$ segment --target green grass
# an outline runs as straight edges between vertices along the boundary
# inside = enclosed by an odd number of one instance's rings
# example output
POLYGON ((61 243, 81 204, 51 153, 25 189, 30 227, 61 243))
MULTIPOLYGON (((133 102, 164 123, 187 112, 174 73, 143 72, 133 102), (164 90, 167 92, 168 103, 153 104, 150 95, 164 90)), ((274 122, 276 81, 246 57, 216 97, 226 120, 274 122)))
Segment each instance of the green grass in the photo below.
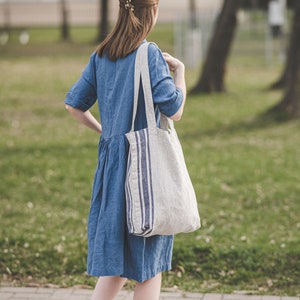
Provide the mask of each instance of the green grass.
MULTIPOLYGON (((241 290, 262 294, 267 293, 292 296, 300 294, 300 244, 299 240, 300 150, 299 120, 277 121, 264 113, 282 98, 281 92, 271 92, 266 89, 277 77, 281 71, 278 65, 271 69, 265 67, 261 57, 249 57, 241 54, 238 40, 228 66, 227 93, 188 97, 183 119, 176 126, 181 139, 190 173, 197 193, 202 221, 202 229, 193 233, 177 235, 175 239, 173 262, 173 271, 164 274, 163 288, 178 286, 181 290, 209 292, 229 292, 241 290)), ((0 49, 0 177, 0 263, 1 281, 22 285, 43 284, 56 284, 60 286, 67 286, 79 284, 94 285, 95 279, 85 275, 87 217, 94 170, 96 166, 98 136, 76 123, 65 111, 63 102, 66 91, 78 77, 95 45, 91 43, 82 44, 80 40, 69 43, 55 42, 58 35, 52 32, 47 42, 41 39, 46 37, 37 30, 31 44, 22 47, 13 42, 0 49)), ((167 39, 163 37, 170 28, 160 26, 151 37, 164 49, 171 49, 172 35, 167 39)), ((196 71, 188 70, 187 75, 188 86, 192 86, 198 76, 196 71)))

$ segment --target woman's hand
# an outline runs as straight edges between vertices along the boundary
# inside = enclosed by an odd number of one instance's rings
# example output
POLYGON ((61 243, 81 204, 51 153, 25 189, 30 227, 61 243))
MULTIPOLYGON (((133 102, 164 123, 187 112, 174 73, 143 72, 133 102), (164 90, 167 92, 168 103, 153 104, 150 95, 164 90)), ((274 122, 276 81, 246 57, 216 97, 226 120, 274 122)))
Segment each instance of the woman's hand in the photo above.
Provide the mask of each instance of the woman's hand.
POLYGON ((184 64, 178 59, 165 52, 163 52, 163 56, 165 59, 169 67, 170 71, 175 72, 179 68, 184 70, 184 64))

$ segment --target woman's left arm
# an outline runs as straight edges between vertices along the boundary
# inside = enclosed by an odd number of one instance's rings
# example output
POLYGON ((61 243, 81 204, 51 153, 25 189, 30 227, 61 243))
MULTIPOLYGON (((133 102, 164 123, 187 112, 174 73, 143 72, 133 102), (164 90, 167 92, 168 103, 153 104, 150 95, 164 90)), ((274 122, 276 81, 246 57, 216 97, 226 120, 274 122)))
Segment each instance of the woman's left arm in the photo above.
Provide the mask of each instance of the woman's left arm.
POLYGON ((102 126, 90 112, 89 110, 85 111, 85 112, 66 104, 66 108, 74 118, 75 118, 81 123, 100 134, 102 133, 102 126))

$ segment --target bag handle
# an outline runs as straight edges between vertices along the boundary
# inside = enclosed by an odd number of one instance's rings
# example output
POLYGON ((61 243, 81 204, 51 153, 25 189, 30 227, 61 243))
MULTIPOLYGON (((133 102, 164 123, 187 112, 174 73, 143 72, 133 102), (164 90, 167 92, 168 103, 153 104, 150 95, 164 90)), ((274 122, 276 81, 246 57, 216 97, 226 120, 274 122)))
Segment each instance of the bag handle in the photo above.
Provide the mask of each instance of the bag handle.
MULTIPOLYGON (((141 79, 142 81, 142 86, 144 94, 145 110, 148 128, 156 128, 156 120, 154 110, 152 92, 150 80, 148 60, 148 51, 149 43, 143 43, 138 49, 136 55, 134 77, 134 98, 133 111, 132 124, 131 131, 134 131, 134 124, 136 116, 138 103, 138 99, 140 84, 141 79)), ((167 130, 174 128, 173 121, 168 118, 164 115, 160 113, 161 123, 161 128, 167 130)))

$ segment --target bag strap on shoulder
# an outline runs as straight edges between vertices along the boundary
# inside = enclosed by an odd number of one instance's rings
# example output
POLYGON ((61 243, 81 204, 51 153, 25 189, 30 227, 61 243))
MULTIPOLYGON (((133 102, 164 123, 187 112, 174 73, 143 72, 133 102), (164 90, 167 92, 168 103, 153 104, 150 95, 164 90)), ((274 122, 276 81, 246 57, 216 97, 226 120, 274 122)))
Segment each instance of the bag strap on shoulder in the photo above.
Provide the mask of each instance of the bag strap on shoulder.
MULTIPOLYGON (((133 111, 131 131, 134 131, 134 124, 136 116, 137 111, 139 90, 140 86, 140 82, 142 82, 142 86, 144 94, 145 108, 146 117, 148 126, 148 128, 156 128, 156 121, 153 102, 152 92, 150 78, 148 59, 148 50, 150 43, 147 42, 140 45, 137 51, 135 62, 134 79, 134 96, 133 111)), ((161 128, 166 130, 174 128, 173 121, 172 121, 164 115, 160 113, 161 121, 161 128)))

